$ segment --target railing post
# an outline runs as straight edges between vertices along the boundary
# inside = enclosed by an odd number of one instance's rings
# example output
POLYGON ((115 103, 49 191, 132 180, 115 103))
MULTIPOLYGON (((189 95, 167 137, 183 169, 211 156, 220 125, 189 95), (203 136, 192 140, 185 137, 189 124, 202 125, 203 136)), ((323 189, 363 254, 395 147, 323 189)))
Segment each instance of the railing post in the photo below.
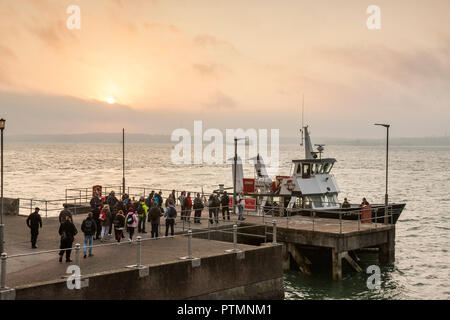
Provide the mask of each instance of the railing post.
POLYGON ((237 224, 234 224, 233 227, 233 240, 234 248, 234 252, 237 252, 238 251, 237 244, 237 224))
POLYGON ((358 215, 358 231, 360 231, 361 219, 361 212, 359 212, 358 215))
POLYGON ((273 242, 271 243, 276 244, 277 244, 277 221, 275 220, 273 220, 273 231, 272 229, 273 237, 273 242))
POLYGON ((78 243, 76 244, 75 245, 75 265, 78 266, 80 265, 80 244, 78 243))
POLYGON ((192 259, 192 231, 190 228, 188 231, 188 259, 192 259))
POLYGON ((342 231, 342 213, 339 213, 339 228, 340 226, 339 230, 340 230, 339 232, 341 235, 342 231))
POLYGON ((48 202, 46 199, 45 204, 45 216, 47 220, 48 214, 48 202))
POLYGON ((137 268, 140 268, 141 266, 141 252, 142 238, 143 237, 139 236, 137 238, 137 265, 136 263, 137 268))
POLYGON ((1 274, 0 289, 6 289, 6 271, 7 253, 5 252, 4 251, 1 255, 1 274))
POLYGON ((210 219, 208 219, 208 240, 210 240, 210 227, 211 223, 210 219))

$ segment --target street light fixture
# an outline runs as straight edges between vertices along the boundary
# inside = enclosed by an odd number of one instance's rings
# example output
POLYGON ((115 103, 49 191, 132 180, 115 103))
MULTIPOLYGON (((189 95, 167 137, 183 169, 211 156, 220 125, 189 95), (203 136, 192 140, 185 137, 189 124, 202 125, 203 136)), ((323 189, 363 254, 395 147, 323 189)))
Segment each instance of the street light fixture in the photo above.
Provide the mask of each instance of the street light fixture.
POLYGON ((388 222, 388 162, 389 142, 389 132, 390 124, 379 124, 377 123, 373 125, 380 126, 382 126, 386 128, 387 129, 386 142, 386 182, 385 201, 385 206, 384 223, 387 224, 388 222))
POLYGON ((1 193, 0 198, 1 196, 0 215, 0 253, 4 253, 4 234, 3 213, 3 169, 4 165, 3 156, 3 133, 5 128, 6 120, 2 118, 1 120, 0 118, 1 141, 1 193))

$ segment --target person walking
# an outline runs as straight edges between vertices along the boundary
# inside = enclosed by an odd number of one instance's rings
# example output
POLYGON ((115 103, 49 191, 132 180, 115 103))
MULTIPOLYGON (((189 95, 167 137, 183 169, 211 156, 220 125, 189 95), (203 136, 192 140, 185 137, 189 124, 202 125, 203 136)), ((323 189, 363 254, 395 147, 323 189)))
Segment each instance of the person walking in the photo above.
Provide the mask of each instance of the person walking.
POLYGON ((36 244, 39 232, 39 228, 42 228, 42 221, 41 217, 39 213, 40 209, 36 207, 34 212, 29 215, 26 221, 27 226, 30 228, 31 236, 31 243, 32 249, 36 249, 37 248, 36 244))
POLYGON ((137 211, 139 219, 138 220, 138 232, 141 233, 147 233, 145 230, 145 226, 146 220, 148 213, 148 209, 145 203, 144 197, 142 195, 137 206, 137 211))
POLYGON ((72 212, 68 209, 68 205, 66 204, 63 205, 64 209, 60 212, 59 217, 59 222, 60 224, 64 222, 66 220, 65 217, 68 216, 70 217, 71 221, 73 221, 72 212))
POLYGON ((164 216, 166 219, 166 228, 165 235, 167 238, 169 229, 170 227, 171 231, 171 235, 174 236, 174 228, 175 220, 177 216, 177 211, 172 201, 169 202, 169 207, 167 207, 165 213, 164 212, 164 216))
POLYGON ((92 253, 94 236, 96 233, 96 228, 97 228, 95 220, 94 221, 92 212, 89 212, 87 218, 83 220, 81 227, 81 229, 84 234, 84 258, 86 258, 87 250, 89 247, 89 257, 92 257, 93 255, 92 253))
POLYGON ((161 212, 162 209, 157 205, 155 201, 152 201, 152 205, 149 214, 149 221, 151 224, 151 237, 154 238, 158 238, 159 236, 159 231, 158 233, 160 222, 160 218, 163 214, 161 212))
POLYGON ((138 218, 135 211, 131 209, 127 214, 126 219, 127 231, 129 235, 129 236, 128 240, 131 241, 133 241, 132 240, 136 226, 137 226, 138 218))
POLYGON ((99 217, 99 218, 101 222, 101 242, 104 242, 107 235, 108 235, 109 231, 109 227, 112 220, 111 219, 111 213, 109 205, 105 204, 107 205, 104 205, 99 217))
POLYGON ((197 193, 196 197, 194 200, 194 202, 193 207, 195 211, 194 214, 194 223, 201 223, 201 214, 204 207, 204 205, 199 193, 197 193))
POLYGON ((115 218, 114 223, 113 221, 114 226, 115 236, 116 241, 120 243, 120 242, 123 237, 123 232, 125 225, 125 217, 123 211, 119 211, 115 218))
POLYGON ((226 190, 224 193, 221 198, 222 212, 223 220, 227 219, 226 218, 225 216, 225 212, 227 213, 227 217, 229 221, 230 219, 229 205, 230 199, 228 195, 226 190))
POLYGON ((71 220, 69 216, 66 216, 66 220, 61 224, 60 223, 59 232, 58 230, 60 237, 61 235, 60 243, 60 247, 61 251, 59 253, 59 262, 62 263, 63 256, 65 251, 66 255, 66 262, 73 262, 70 258, 72 245, 74 240, 75 236, 78 232, 75 226, 71 220))

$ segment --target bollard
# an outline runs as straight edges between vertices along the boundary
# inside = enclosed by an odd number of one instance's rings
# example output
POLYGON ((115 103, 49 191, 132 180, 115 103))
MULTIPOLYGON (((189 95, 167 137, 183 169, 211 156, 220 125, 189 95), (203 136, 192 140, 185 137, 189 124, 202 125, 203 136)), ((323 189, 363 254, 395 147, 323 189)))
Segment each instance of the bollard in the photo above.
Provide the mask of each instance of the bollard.
POLYGON ((142 238, 143 237, 139 236, 137 238, 137 262, 136 267, 139 268, 141 267, 141 252, 142 238))
POLYGON ((1 254, 1 276, 0 285, 0 289, 6 289, 6 268, 7 256, 7 252, 6 254, 5 252, 1 254))
POLYGON ((233 227, 233 237, 234 251, 237 252, 238 252, 237 243, 237 224, 234 224, 233 227))
POLYGON ((188 259, 192 259, 192 231, 190 228, 188 231, 188 259))
POLYGON ((273 242, 271 243, 276 244, 277 244, 277 221, 275 220, 273 220, 273 242))
POLYGON ((80 255, 81 251, 80 248, 80 244, 78 243, 76 244, 75 245, 75 265, 79 266, 80 264, 80 255))

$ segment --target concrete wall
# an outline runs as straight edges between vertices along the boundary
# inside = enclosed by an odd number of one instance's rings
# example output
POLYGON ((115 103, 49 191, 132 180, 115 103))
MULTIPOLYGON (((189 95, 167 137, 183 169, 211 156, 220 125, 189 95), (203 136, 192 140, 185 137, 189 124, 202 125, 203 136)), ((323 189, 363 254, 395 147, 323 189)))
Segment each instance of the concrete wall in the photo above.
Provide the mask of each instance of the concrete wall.
POLYGON ((3 198, 3 205, 4 215, 19 215, 19 199, 7 198, 3 198))
POLYGON ((195 266, 198 261, 182 260, 172 263, 149 266, 148 275, 145 276, 147 270, 129 269, 125 268, 109 272, 95 274, 88 277, 88 286, 77 290, 68 290, 65 280, 60 280, 30 285, 16 288, 15 299, 159 299, 284 299, 282 259, 281 254, 281 245, 255 248, 238 253, 226 253, 216 256, 202 258, 199 265, 195 266))

